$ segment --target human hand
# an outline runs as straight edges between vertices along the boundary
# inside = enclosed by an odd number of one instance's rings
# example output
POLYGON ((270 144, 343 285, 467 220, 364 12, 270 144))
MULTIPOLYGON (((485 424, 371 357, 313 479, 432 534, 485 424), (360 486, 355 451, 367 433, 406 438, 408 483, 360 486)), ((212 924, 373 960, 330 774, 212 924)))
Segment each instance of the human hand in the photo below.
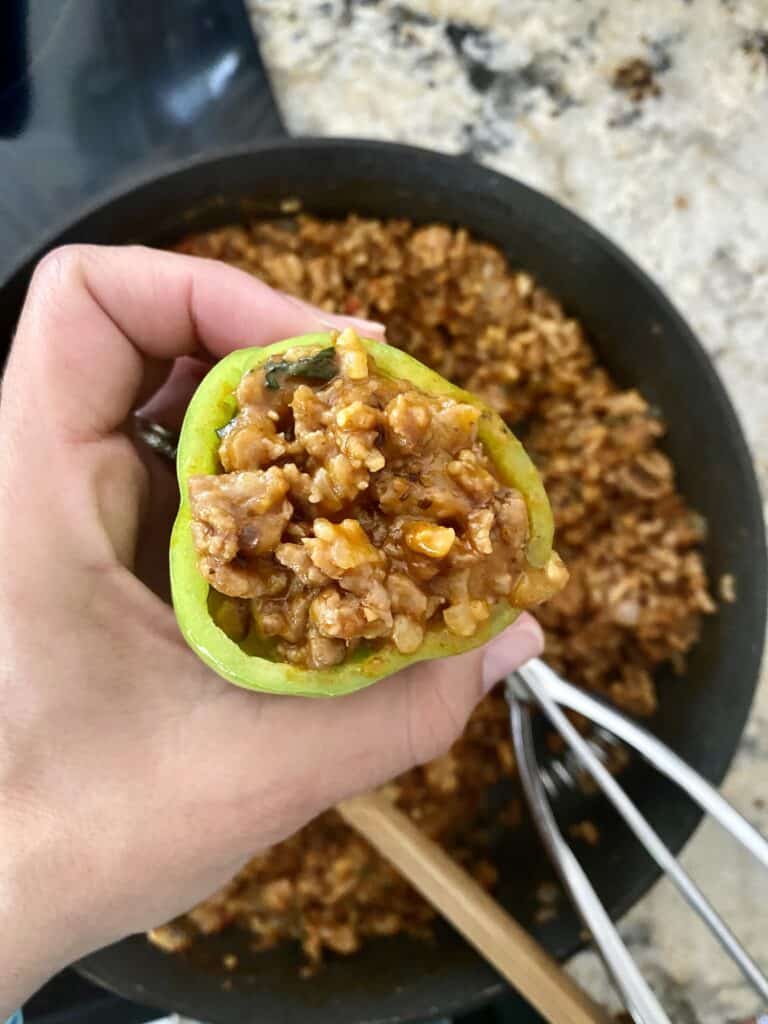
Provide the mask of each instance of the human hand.
POLYGON ((174 427, 204 363, 241 344, 261 344, 329 326, 330 316, 282 296, 242 272, 212 262, 138 248, 68 247, 48 255, 35 273, 3 380, 0 408, 0 557, 5 568, 0 579, 0 836, 0 1020, 52 972, 99 946, 173 918, 224 883, 254 852, 281 840, 328 806, 442 753, 459 734, 472 708, 495 680, 540 651, 541 633, 527 615, 484 649, 411 668, 366 690, 336 700, 311 700, 243 692, 219 679, 185 646, 164 595, 167 589, 168 518, 177 503, 172 470, 150 453, 141 459, 125 425, 150 393, 153 418, 174 427))

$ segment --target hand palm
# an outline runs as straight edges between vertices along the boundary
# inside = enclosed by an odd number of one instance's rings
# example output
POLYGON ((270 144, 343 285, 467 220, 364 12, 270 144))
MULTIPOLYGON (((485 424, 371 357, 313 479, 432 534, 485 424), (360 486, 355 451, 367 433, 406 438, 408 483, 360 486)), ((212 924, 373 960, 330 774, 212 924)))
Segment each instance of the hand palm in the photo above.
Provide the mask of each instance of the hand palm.
MULTIPOLYGON (((10 823, 4 850, 18 868, 24 928, 13 940, 49 971, 107 941, 175 916, 223 882, 251 853, 282 838, 335 801, 377 784, 443 751, 457 736, 487 685, 540 649, 540 632, 527 616, 486 649, 412 668, 360 693, 334 701, 275 697, 238 690, 214 676, 183 643, 168 601, 168 538, 178 499, 172 465, 132 443, 124 428, 141 397, 181 358, 165 387, 149 402, 152 416, 174 428, 200 370, 187 357, 224 355, 235 338, 259 344, 327 326, 327 315, 296 304, 242 273, 214 263, 145 250, 74 247, 49 255, 35 274, 3 382, 0 428, 8 442, 0 454, 0 547, 12 571, 0 579, 0 643, 4 652, 0 691, 5 713, 0 725, 0 824, 10 823), (47 899, 41 879, 56 881, 56 897, 47 899), (33 388, 36 400, 32 422, 28 397, 33 388)), ((12 980, 0 983, 0 1002, 21 998, 12 980)))

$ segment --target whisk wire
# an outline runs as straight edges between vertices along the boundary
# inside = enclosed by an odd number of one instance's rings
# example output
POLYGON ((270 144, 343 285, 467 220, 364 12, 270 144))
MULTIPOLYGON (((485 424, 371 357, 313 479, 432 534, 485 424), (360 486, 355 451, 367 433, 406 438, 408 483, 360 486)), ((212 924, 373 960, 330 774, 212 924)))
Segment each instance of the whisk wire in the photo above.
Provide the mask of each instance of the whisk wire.
POLYGON ((511 703, 512 730, 521 782, 544 843, 585 925, 599 941, 599 945, 605 964, 627 1008, 634 1020, 648 1024, 670 1024, 669 1019, 636 965, 629 951, 611 921, 581 865, 565 841, 557 825, 546 795, 542 777, 537 766, 529 708, 514 699, 511 703))
POLYGON ((542 662, 534 659, 508 680, 512 727, 523 784, 540 832, 581 913, 590 928, 634 1019, 645 1024, 656 1024, 666 1019, 663 1012, 632 962, 607 914, 559 831, 550 809, 531 740, 527 743, 525 722, 528 712, 518 707, 519 698, 532 695, 580 763, 592 776, 643 845, 697 913, 701 917, 756 991, 768 1001, 768 980, 763 973, 602 762, 590 743, 582 737, 557 705, 561 704, 578 712, 631 745, 664 774, 687 791, 702 808, 710 813, 762 863, 768 867, 768 842, 698 774, 658 740, 616 712, 573 687, 542 662))
POLYGON ((768 870, 768 841, 700 775, 668 747, 647 731, 614 709, 564 680, 540 659, 532 659, 516 673, 522 683, 522 690, 514 688, 514 677, 510 677, 514 694, 527 700, 534 691, 530 686, 543 688, 556 704, 577 712, 633 748, 659 771, 678 785, 756 858, 768 870))

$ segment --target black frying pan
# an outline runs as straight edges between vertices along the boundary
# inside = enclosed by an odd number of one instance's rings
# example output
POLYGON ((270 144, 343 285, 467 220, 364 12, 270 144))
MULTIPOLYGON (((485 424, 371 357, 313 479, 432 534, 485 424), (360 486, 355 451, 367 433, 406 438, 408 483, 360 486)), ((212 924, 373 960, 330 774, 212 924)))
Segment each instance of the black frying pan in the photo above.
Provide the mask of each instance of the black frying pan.
MULTIPOLYGON (((302 140, 236 150, 190 162, 130 188, 95 207, 43 248, 66 241, 164 243, 187 231, 230 221, 244 214, 277 214, 281 199, 300 197, 306 208, 325 216, 343 216, 346 212, 453 222, 501 246, 514 264, 530 269, 586 324, 603 361, 622 384, 633 385, 662 410, 670 429, 665 447, 677 466, 681 490, 710 524, 705 556, 712 580, 727 572, 736 577, 738 601, 706 620, 702 641, 692 653, 685 681, 660 672, 661 707, 653 728, 710 781, 720 782, 736 748, 750 706, 758 671, 765 615, 766 565, 761 505, 750 458, 734 412, 705 353, 667 299, 627 257, 591 227, 549 199, 516 182, 464 160, 400 146, 352 141, 302 140)), ((399 938, 375 942, 354 959, 332 961, 318 979, 298 982, 296 952, 284 949, 250 958, 251 975, 232 977, 232 991, 221 990, 222 976, 206 965, 164 955, 137 936, 91 956, 80 965, 85 975, 131 998, 224 1024, 253 1022, 339 1024, 446 1016, 496 995, 503 989, 495 974, 449 928, 441 928, 434 944, 424 945, 399 938)), ((599 823, 604 841, 584 858, 600 894, 614 916, 622 914, 648 888, 658 873, 604 806, 589 809, 599 823)), ((680 849, 699 819, 699 813, 668 784, 638 767, 626 780, 632 797, 672 849, 680 849)), ((495 859, 501 870, 500 898, 528 923, 540 855, 530 834, 500 836, 495 859)), ((559 958, 571 954, 579 944, 577 922, 566 914, 535 932, 559 958)), ((0 294, 0 329, 9 336, 30 270, 25 264, 0 294)), ((245 943, 229 936, 212 944, 212 950, 239 950, 246 961, 245 943)))
MULTIPOLYGON (((636 386, 662 410, 669 425, 667 448, 677 467, 682 491, 709 523, 706 559, 713 581, 726 571, 735 575, 739 600, 706 621, 703 639, 691 655, 687 680, 660 673, 661 707, 653 727, 685 758, 714 783, 722 779, 741 735, 757 679, 765 616, 766 558, 761 505, 751 462, 736 417, 709 361, 684 322, 648 278, 609 241, 562 207, 525 186, 466 161, 399 146, 351 141, 285 141, 215 152, 160 169, 135 156, 148 139, 156 154, 193 149, 179 126, 160 124, 149 81, 145 87, 145 134, 115 162, 112 146, 103 148, 98 203, 46 240, 35 243, 0 291, 0 332, 10 338, 35 256, 64 241, 167 243, 185 232, 237 219, 244 213, 277 214, 281 199, 299 196, 308 210, 332 217, 350 212, 453 222, 501 246, 514 264, 530 269, 585 323, 605 364, 622 384, 636 386), (144 176, 106 194, 103 183, 143 166, 144 176)), ((132 999, 221 1024, 357 1024, 448 1016, 486 1001, 504 990, 496 975, 446 926, 429 946, 400 938, 372 942, 358 957, 331 961, 320 976, 308 983, 297 980, 298 954, 288 948, 248 958, 245 941, 232 936, 211 941, 207 958, 192 961, 163 955, 138 936, 90 956, 79 966, 84 975, 132 999), (223 977, 212 965, 224 950, 239 952, 250 973, 230 976, 231 991, 222 990, 223 977)), ((657 871, 603 804, 587 809, 604 836, 600 849, 584 854, 585 865, 614 917, 631 906, 656 878, 657 871)), ((625 778, 630 794, 672 849, 681 849, 700 815, 671 785, 637 767, 625 778)), ((498 835, 494 859, 501 870, 499 898, 527 923, 532 923, 532 891, 540 875, 541 852, 529 832, 498 835)), ((579 946, 579 924, 567 913, 534 931, 555 955, 565 958, 579 946)), ((243 122, 251 134, 261 122, 274 134, 280 123, 268 103, 257 108, 249 95, 243 122)), ((141 34, 140 7, 149 30, 157 24, 150 4, 132 7, 124 31, 141 34)), ((235 3, 222 1, 219 11, 226 24, 244 22, 235 3)), ((226 103, 248 96, 248 82, 239 78, 226 103)), ((13 225, 14 198, 6 186, 0 199, 13 225)), ((110 5, 81 0, 96 21, 110 5)), ((101 58, 110 64, 110 35, 105 34, 101 58)), ((115 117, 105 110, 105 140, 115 117)), ((190 129, 192 141, 200 143, 199 121, 190 129)), ((55 168, 37 165, 38 175, 55 174, 55 168)), ((124 8, 111 4, 113 17, 124 8)))

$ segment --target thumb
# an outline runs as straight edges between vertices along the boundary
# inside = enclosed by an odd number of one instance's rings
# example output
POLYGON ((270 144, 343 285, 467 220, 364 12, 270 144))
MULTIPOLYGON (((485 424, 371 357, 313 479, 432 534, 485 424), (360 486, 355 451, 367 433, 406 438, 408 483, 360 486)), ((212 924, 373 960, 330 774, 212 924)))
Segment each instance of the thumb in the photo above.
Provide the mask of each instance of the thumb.
POLYGON ((509 627, 483 647, 460 656, 413 666, 412 692, 409 710, 409 748, 406 752, 409 762, 405 768, 431 760, 446 752, 461 735, 470 716, 479 702, 504 677, 531 658, 539 655, 543 648, 543 636, 540 625, 531 615, 524 613, 509 627))

